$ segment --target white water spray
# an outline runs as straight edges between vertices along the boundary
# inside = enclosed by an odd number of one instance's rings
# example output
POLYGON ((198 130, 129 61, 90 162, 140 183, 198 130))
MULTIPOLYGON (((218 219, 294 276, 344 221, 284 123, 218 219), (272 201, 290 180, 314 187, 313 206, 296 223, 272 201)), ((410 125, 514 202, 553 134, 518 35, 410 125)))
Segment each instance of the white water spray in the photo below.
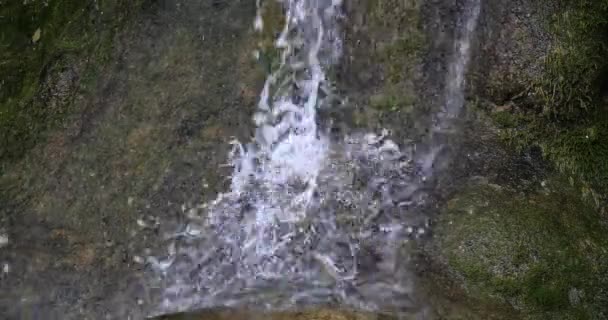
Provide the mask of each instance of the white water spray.
MULTIPOLYGON (((170 236, 169 256, 164 259, 150 258, 149 262, 162 276, 166 284, 159 313, 214 307, 248 307, 274 309, 286 309, 304 305, 333 304, 371 311, 386 310, 409 312, 414 308, 412 283, 406 260, 401 254, 404 242, 425 232, 424 217, 412 214, 414 207, 424 204, 427 195, 419 190, 432 173, 428 164, 435 161, 435 153, 429 153, 421 164, 414 160, 409 149, 404 150, 388 138, 388 134, 355 134, 333 142, 317 125, 317 109, 323 107, 331 91, 325 71, 342 55, 338 28, 341 0, 282 0, 286 23, 275 44, 281 52, 280 65, 266 80, 254 119, 256 131, 253 141, 245 146, 235 140, 229 164, 234 168, 229 191, 220 195, 212 202, 190 210, 185 228, 170 236)), ((445 114, 455 114, 461 109, 465 69, 469 59, 469 44, 477 12, 467 19, 465 32, 450 71, 446 105, 443 113, 438 115, 436 129, 448 125, 445 114)), ((259 11, 253 24, 258 31, 265 28, 259 11)), ((479 0, 472 0, 475 6, 478 11, 479 0)), ((258 11, 263 9, 262 2, 258 1, 258 11)))

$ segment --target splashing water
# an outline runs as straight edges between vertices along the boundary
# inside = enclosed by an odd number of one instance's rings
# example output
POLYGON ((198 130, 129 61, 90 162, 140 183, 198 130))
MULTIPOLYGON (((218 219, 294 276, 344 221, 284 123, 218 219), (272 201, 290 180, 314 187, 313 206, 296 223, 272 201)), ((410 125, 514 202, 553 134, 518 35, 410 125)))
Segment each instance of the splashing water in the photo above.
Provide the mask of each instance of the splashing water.
MULTIPOLYGON (((428 195, 421 188, 430 176, 434 154, 428 153, 422 161, 413 157, 413 148, 402 148, 389 139, 386 130, 380 134, 354 134, 335 141, 317 125, 317 109, 327 106, 331 90, 325 71, 340 59, 341 49, 338 26, 341 0, 282 0, 286 22, 275 44, 281 53, 279 66, 266 80, 254 119, 256 131, 253 141, 245 146, 235 140, 229 164, 234 168, 229 191, 218 195, 214 201, 189 210, 185 228, 170 236, 169 255, 162 259, 150 257, 148 261, 158 271, 166 284, 158 313, 216 307, 249 307, 279 309, 322 304, 333 304, 371 311, 411 312, 415 307, 411 277, 403 247, 408 240, 425 233, 425 217, 416 213, 415 207, 425 204, 428 195)), ((464 72, 469 59, 469 44, 474 23, 466 21, 466 31, 457 50, 448 91, 445 112, 452 114, 461 108, 464 72)), ((258 31, 264 28, 259 11, 253 25, 258 31)), ((445 126, 444 115, 438 114, 436 128, 445 126)), ((471 0, 475 6, 478 11, 479 0, 471 0)), ((258 11, 264 10, 258 0, 258 11)), ((477 21, 478 12, 471 17, 477 21)))

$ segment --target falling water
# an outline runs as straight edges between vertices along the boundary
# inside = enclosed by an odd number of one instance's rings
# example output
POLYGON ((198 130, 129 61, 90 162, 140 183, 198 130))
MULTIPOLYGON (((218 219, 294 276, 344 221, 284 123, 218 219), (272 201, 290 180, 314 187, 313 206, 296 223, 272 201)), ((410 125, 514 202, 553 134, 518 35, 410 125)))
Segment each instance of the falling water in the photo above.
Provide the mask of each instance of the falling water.
MULTIPOLYGON (((230 160, 233 170, 230 189, 211 202, 189 209, 183 229, 169 236, 168 256, 147 259, 166 284, 159 313, 199 308, 224 307, 248 307, 280 309, 323 304, 338 305, 372 311, 413 312, 415 308, 411 275, 404 252, 406 241, 426 233, 425 218, 414 209, 426 202, 427 194, 420 189, 432 175, 433 154, 427 155, 422 162, 413 156, 414 147, 401 147, 388 138, 388 132, 355 134, 338 139, 329 139, 329 135, 317 125, 317 110, 328 106, 331 87, 325 71, 340 59, 342 44, 339 36, 340 0, 282 0, 286 22, 274 45, 280 50, 280 65, 266 80, 254 119, 256 133, 251 142, 245 145, 235 140, 230 160)), ((450 69, 444 109, 436 117, 435 130, 439 132, 450 125, 450 118, 457 117, 463 102, 464 73, 469 59, 470 41, 479 11, 479 0, 471 0, 471 8, 450 69)), ((259 13, 254 22, 255 29, 263 29, 264 23, 259 13)), ((264 9, 258 1, 258 10, 264 9)))
POLYGON ((449 163, 449 155, 442 159, 437 158, 445 154, 454 145, 448 141, 459 129, 459 121, 465 101, 465 78, 469 63, 471 59, 471 43, 477 24, 481 8, 481 0, 467 0, 465 3, 463 13, 459 18, 457 22, 457 32, 454 47, 454 52, 448 65, 448 71, 446 77, 444 99, 444 103, 439 112, 435 115, 431 130, 431 137, 427 147, 429 151, 424 154, 421 161, 425 174, 430 175, 439 168, 445 168, 449 163), (444 160, 438 165, 439 160, 444 160))

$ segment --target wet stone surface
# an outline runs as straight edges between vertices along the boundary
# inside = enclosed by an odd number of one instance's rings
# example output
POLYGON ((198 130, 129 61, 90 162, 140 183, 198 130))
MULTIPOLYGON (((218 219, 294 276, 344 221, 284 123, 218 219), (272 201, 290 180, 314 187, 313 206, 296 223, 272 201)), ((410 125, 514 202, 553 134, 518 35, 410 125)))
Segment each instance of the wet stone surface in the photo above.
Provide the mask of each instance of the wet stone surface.
MULTIPOLYGON (((146 2, 135 23, 117 36, 111 62, 97 75, 93 87, 80 87, 74 101, 76 112, 70 114, 66 126, 54 131, 21 161, 10 166, 0 178, 0 315, 12 319, 142 319, 158 304, 159 284, 152 281, 148 256, 170 252, 162 236, 179 228, 188 209, 211 200, 228 187, 230 168, 224 167, 233 137, 246 142, 252 134, 251 118, 268 66, 254 61, 251 51, 272 41, 254 37, 251 24, 256 10, 254 1, 163 0, 146 2)), ((603 292, 599 284, 607 283, 600 262, 605 260, 605 227, 592 220, 585 225, 571 221, 579 212, 546 220, 548 215, 562 209, 556 199, 573 199, 563 207, 579 202, 578 193, 558 179, 536 149, 516 152, 503 146, 493 125, 468 102, 462 131, 453 137, 456 152, 450 168, 437 177, 423 213, 431 227, 405 247, 417 290, 415 299, 423 301, 423 319, 515 319, 536 306, 559 309, 560 302, 585 316, 605 305, 605 293, 594 300, 588 292, 603 292), (536 285, 547 266, 534 260, 537 246, 550 249, 556 238, 571 252, 582 252, 575 271, 587 274, 592 284, 549 286, 536 285), (529 287, 547 289, 531 302, 517 292, 493 292, 494 276, 503 280, 505 274, 529 287), (524 227, 539 221, 543 234, 533 229, 505 231, 505 223, 524 227), (536 240, 518 247, 520 256, 510 256, 512 239, 522 242, 525 237, 536 240), (524 265, 539 269, 523 280, 516 271, 524 265), (557 225, 568 232, 551 229, 546 225, 557 225), (498 209, 486 204, 497 199, 498 209), (507 262, 492 258, 507 255, 507 262), (547 184, 549 177, 560 183, 547 184)), ((331 74, 347 108, 329 110, 338 137, 348 132, 391 129, 396 143, 407 146, 424 139, 430 115, 442 102, 446 70, 455 32, 455 20, 465 1, 417 0, 347 1, 345 5, 344 58, 331 74)), ((533 20, 522 26, 514 5, 501 0, 483 9, 479 42, 473 45, 488 59, 478 62, 472 71, 480 77, 478 91, 497 77, 499 82, 509 77, 511 65, 538 73, 537 51, 545 47, 509 46, 520 38, 533 39, 546 37, 533 20), (497 36, 493 33, 504 19, 509 25, 497 36)), ((251 311, 205 311, 162 317, 158 319, 210 319, 387 320, 391 317, 322 309, 298 312, 267 314, 251 311)), ((65 87, 78 83, 78 65, 49 76, 51 103, 63 103, 65 87)), ((551 269, 552 280, 577 276, 569 270, 551 269)), ((375 258, 371 247, 362 254, 362 265, 375 258)), ((569 261, 566 256, 548 254, 548 261, 569 261)), ((350 208, 341 208, 347 219, 350 208)))
POLYGON ((229 142, 232 136, 246 137, 254 100, 248 92, 258 92, 260 85, 252 74, 260 71, 251 58, 250 27, 255 8, 253 3, 218 1, 184 1, 149 2, 134 25, 121 33, 116 40, 114 59, 98 76, 98 85, 80 93, 75 102, 80 111, 72 115, 66 128, 51 133, 47 143, 40 145, 21 162, 13 166, 0 178, 3 202, 0 210, 0 283, 3 293, 0 299, 0 313, 10 318, 81 319, 127 319, 128 314, 137 319, 146 314, 146 306, 154 300, 154 290, 143 282, 146 267, 143 255, 158 246, 163 230, 153 223, 161 218, 170 222, 161 227, 169 230, 184 206, 199 202, 224 188, 225 172, 221 169, 230 148, 229 142), (250 74, 247 79, 239 74, 250 74))

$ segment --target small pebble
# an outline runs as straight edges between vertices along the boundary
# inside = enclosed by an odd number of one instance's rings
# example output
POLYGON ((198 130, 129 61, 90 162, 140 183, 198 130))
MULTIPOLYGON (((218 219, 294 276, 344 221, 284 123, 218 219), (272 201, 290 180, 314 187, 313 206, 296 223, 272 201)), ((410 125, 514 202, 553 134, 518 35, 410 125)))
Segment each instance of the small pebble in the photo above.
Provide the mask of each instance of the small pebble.
POLYGON ((37 43, 40 40, 41 36, 41 30, 39 27, 34 33, 32 36, 32 41, 33 43, 37 43))
POLYGON ((3 273, 8 274, 10 271, 10 265, 7 263, 6 262, 3 266, 3 273))

